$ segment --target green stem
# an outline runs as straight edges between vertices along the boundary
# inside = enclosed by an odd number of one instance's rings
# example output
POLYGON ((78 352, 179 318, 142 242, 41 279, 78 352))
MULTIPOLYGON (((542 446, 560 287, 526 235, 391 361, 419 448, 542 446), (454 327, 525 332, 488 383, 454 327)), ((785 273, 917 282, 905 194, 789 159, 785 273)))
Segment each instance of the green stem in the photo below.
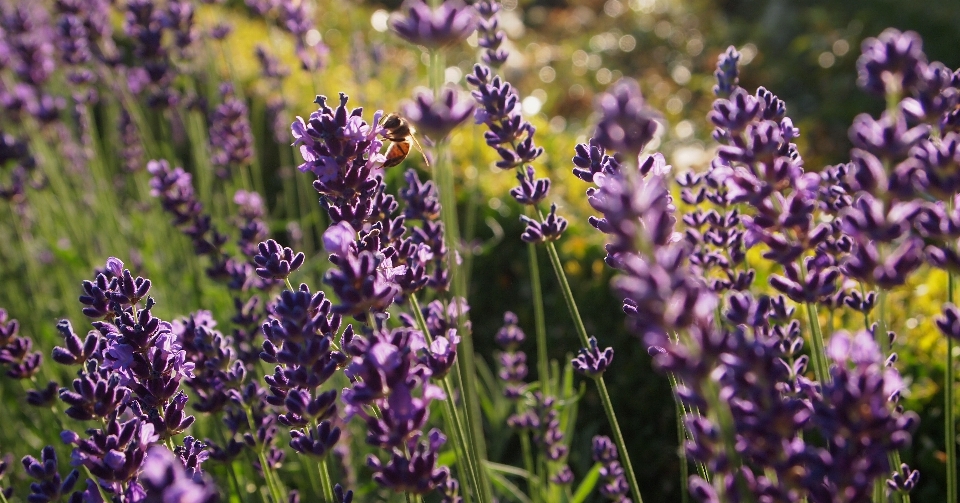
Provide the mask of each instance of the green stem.
MULTIPOLYGON (((463 386, 461 390, 464 402, 468 440, 475 455, 477 471, 480 480, 478 498, 482 501, 492 501, 490 483, 484 470, 480 469, 486 456, 479 400, 477 393, 475 354, 471 331, 466 326, 465 313, 459 313, 457 321, 458 333, 461 337, 460 347, 457 352, 462 362, 462 374, 463 386)), ((448 270, 454 298, 466 298, 467 294, 463 275, 457 263, 459 252, 459 238, 456 203, 452 173, 446 163, 446 142, 442 141, 437 144, 435 161, 433 165, 434 179, 438 181, 441 203, 441 218, 444 224, 448 270)))
POLYGON ((326 502, 333 503, 334 499, 333 487, 327 464, 326 459, 321 459, 318 464, 318 468, 323 495, 326 502))
POLYGON ((683 406, 676 392, 677 388, 677 382, 673 373, 669 373, 669 380, 673 393, 675 404, 675 409, 678 445, 678 455, 680 459, 681 467, 681 478, 680 483, 681 499, 682 503, 687 503, 689 499, 688 483, 689 477, 689 471, 688 462, 685 450, 686 436, 686 427, 685 427, 683 406))
MULTIPOLYGON (((601 375, 594 380, 596 385, 616 443, 620 454, 620 459, 626 473, 628 483, 636 503, 642 503, 639 487, 613 407, 611 398, 601 375)), ((589 347, 589 339, 570 287, 569 283, 564 272, 554 243, 548 241, 546 245, 547 251, 557 279, 560 284, 562 293, 580 339, 584 347, 589 347)))
POLYGON ((816 380, 825 385, 829 383, 831 379, 826 358, 824 342, 822 336, 816 304, 812 302, 806 302, 805 307, 811 332, 813 364, 816 380))
POLYGON ((529 475, 527 479, 529 495, 534 503, 539 503, 541 499, 539 480, 534 474, 534 464, 530 440, 528 432, 522 431, 520 434, 521 446, 525 469, 529 475))
MULTIPOLYGON (((452 435, 455 448, 458 452, 457 462, 461 464, 461 469, 469 476, 474 494, 479 494, 480 485, 476 454, 464 440, 465 434, 461 420, 455 404, 455 400, 449 374, 441 380, 441 385, 446 396, 444 403, 443 413, 448 432, 452 435)), ((429 345, 433 342, 416 295, 411 294, 409 298, 410 308, 413 312, 418 326, 429 345)), ((469 497, 469 492, 464 491, 464 496, 469 497)))
POLYGON ((547 345, 543 299, 537 253, 537 248, 535 244, 529 242, 528 249, 531 288, 533 297, 536 333, 537 354, 539 379, 545 395, 550 395, 549 357, 547 350, 547 345))
POLYGON ((267 485, 269 494, 275 503, 282 503, 283 499, 276 486, 276 483, 273 479, 272 470, 269 465, 265 453, 265 447, 260 449, 259 450, 258 455, 265 481, 267 485))

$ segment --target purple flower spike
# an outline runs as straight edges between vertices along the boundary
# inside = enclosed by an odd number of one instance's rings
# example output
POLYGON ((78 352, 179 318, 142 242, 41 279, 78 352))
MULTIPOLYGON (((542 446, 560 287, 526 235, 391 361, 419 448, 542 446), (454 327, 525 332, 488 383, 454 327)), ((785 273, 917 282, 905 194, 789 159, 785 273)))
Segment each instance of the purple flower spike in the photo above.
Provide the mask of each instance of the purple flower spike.
POLYGON ((525 215, 521 215, 520 219, 527 225, 521 237, 522 240, 529 243, 540 243, 548 241, 554 241, 560 238, 563 232, 566 230, 568 223, 564 218, 556 215, 556 204, 552 204, 550 212, 541 223, 525 215))
POLYGON ((956 340, 960 340, 960 310, 954 304, 946 304, 943 309, 942 315, 935 318, 935 322, 939 330, 945 335, 956 340))
POLYGON ((336 499, 336 503, 352 503, 354 494, 352 490, 344 490, 342 486, 339 483, 334 486, 334 495, 336 499))
POLYGON ((303 263, 306 257, 302 252, 295 255, 292 249, 288 247, 281 247, 274 239, 270 239, 264 242, 261 242, 258 246, 259 253, 253 257, 255 264, 257 265, 256 272, 261 278, 282 280, 288 278, 291 272, 296 271, 303 263))
POLYGON ((411 349, 416 352, 420 352, 420 359, 421 363, 428 367, 432 374, 432 378, 436 380, 443 379, 451 369, 456 360, 456 351, 460 338, 457 334, 455 329, 449 329, 444 336, 435 337, 431 344, 427 345, 425 339, 420 338, 416 338, 412 344, 411 349))
POLYGON ((713 89, 715 95, 719 98, 727 98, 738 86, 738 66, 741 56, 734 46, 729 46, 725 52, 719 56, 717 63, 717 70, 713 73, 717 80, 717 84, 713 89))
POLYGON ((31 493, 27 498, 28 503, 45 503, 51 501, 59 501, 62 496, 71 492, 79 477, 79 472, 75 468, 65 478, 60 476, 56 452, 53 447, 48 445, 42 449, 40 460, 28 455, 21 460, 27 475, 36 480, 30 486, 31 493))
POLYGON ((595 336, 589 339, 589 347, 580 349, 578 356, 572 360, 572 364, 575 370, 589 377, 597 377, 603 374, 612 363, 614 351, 609 347, 601 350, 598 346, 595 336))
POLYGON ((535 178, 535 171, 533 167, 528 165, 525 170, 518 171, 517 176, 520 185, 510 190, 510 194, 519 204, 535 206, 545 198, 549 191, 551 182, 549 178, 535 178))
POLYGON ((150 449, 143 464, 143 471, 140 477, 140 481, 146 494, 142 501, 146 503, 156 503, 176 501, 195 503, 215 503, 219 501, 219 494, 213 483, 203 478, 197 480, 187 472, 176 455, 164 446, 157 445, 150 449))
POLYGON ((628 156, 636 157, 653 138, 659 126, 657 120, 659 116, 655 111, 647 106, 642 96, 638 83, 632 79, 624 78, 614 84, 609 92, 602 95, 597 103, 602 115, 594 135, 599 145, 608 150, 616 151, 628 156))
POLYGON ((887 485, 890 490, 901 493, 907 493, 911 492, 918 482, 920 477, 920 472, 917 470, 913 470, 905 463, 900 466, 899 470, 893 473, 892 478, 887 480, 887 485))
POLYGON ((504 313, 504 325, 500 328, 495 337, 495 340, 498 345, 507 350, 512 350, 519 346, 525 339, 525 335, 522 329, 518 328, 518 319, 515 313, 509 311, 504 313))
POLYGON ((475 106, 473 102, 468 100, 460 100, 456 88, 448 87, 441 91, 440 97, 435 101, 432 93, 428 91, 418 93, 413 102, 407 102, 401 106, 402 114, 416 125, 418 131, 435 141, 440 141, 446 138, 452 130, 473 114, 475 106))
POLYGON ((249 163, 254 157, 253 146, 254 142, 246 104, 236 96, 231 85, 225 83, 221 88, 221 93, 224 97, 223 103, 217 107, 213 114, 210 130, 210 141, 213 152, 211 160, 217 168, 216 174, 221 178, 227 178, 232 175, 231 171, 249 163))
POLYGON ((330 421, 321 421, 316 428, 309 428, 305 430, 292 430, 290 445, 294 450, 301 453, 323 458, 330 451, 340 438, 341 431, 339 427, 333 427, 330 421))
POLYGON ((374 478, 381 486, 389 488, 397 492, 406 492, 416 494, 425 494, 433 491, 449 478, 449 469, 445 467, 438 467, 436 464, 441 446, 445 443, 446 439, 438 430, 434 429, 425 435, 418 433, 412 436, 405 444, 409 453, 409 457, 398 450, 394 450, 391 457, 387 463, 383 464, 375 457, 371 456, 368 460, 368 465, 374 472, 374 478))
POLYGON ((472 34, 476 28, 476 20, 473 9, 456 0, 443 2, 436 10, 432 10, 423 0, 415 0, 408 4, 405 15, 395 14, 391 22, 391 27, 398 36, 411 43, 433 50, 460 43, 472 34))
POLYGON ((917 84, 926 65, 926 57, 922 50, 922 41, 918 34, 912 31, 902 32, 893 28, 887 28, 876 38, 866 38, 861 45, 862 53, 857 62, 858 72, 858 84, 867 91, 881 95, 891 92, 899 94, 917 84))
POLYGON ((499 23, 498 14, 501 6, 497 0, 482 0, 473 5, 480 17, 477 24, 479 47, 483 48, 481 58, 484 63, 493 68, 498 68, 504 64, 510 55, 501 45, 506 37, 504 32, 499 29, 499 23))

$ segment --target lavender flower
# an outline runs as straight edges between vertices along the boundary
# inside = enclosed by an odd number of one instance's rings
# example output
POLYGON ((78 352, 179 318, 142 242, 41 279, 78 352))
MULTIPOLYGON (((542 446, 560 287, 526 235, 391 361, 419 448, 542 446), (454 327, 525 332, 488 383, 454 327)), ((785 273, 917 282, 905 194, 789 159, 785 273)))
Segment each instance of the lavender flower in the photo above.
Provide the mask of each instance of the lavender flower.
POLYGON ((889 27, 876 38, 866 38, 862 44, 862 54, 857 63, 859 77, 858 84, 866 90, 881 95, 890 92, 899 93, 909 90, 919 83, 926 62, 926 58, 922 51, 922 41, 917 33, 911 31, 903 32, 889 27))
POLYGON ((74 466, 83 465, 100 480, 100 485, 109 492, 120 494, 127 499, 143 490, 136 480, 149 447, 160 438, 155 434, 152 424, 133 419, 123 422, 112 418, 102 429, 89 430, 90 438, 82 439, 75 433, 67 430, 61 434, 63 441, 74 446, 72 457, 74 466))
POLYGON ((602 114, 594 137, 603 148, 635 156, 652 140, 659 126, 657 122, 659 115, 646 106, 636 81, 629 79, 621 79, 606 93, 599 99, 598 106, 602 114))
POLYGON ((818 429, 829 442, 829 464, 825 471, 827 484, 810 489, 813 497, 823 497, 828 493, 868 498, 875 479, 888 476, 891 471, 887 454, 909 444, 912 430, 919 421, 915 413, 897 413, 890 404, 890 398, 902 389, 903 384, 897 371, 884 365, 884 359, 871 334, 867 332, 860 332, 854 335, 839 333, 831 337, 826 354, 838 364, 832 368, 833 381, 823 389, 824 401, 817 403, 815 421, 818 429), (858 466, 856 473, 851 473, 847 467, 858 466))
POLYGON ((235 94, 231 84, 222 84, 220 91, 224 98, 223 103, 216 108, 211 121, 210 136, 211 146, 213 153, 211 160, 217 168, 217 175, 221 178, 226 178, 232 175, 231 171, 250 163, 253 158, 253 137, 247 114, 247 107, 235 94))
POLYGON ((500 4, 495 0, 482 0, 473 5, 480 17, 477 22, 478 44, 483 50, 481 57, 482 61, 489 67, 496 69, 503 65, 509 57, 509 53, 500 47, 505 39, 505 33, 499 29, 499 16, 500 4))
POLYGON ((348 111, 346 107, 348 97, 341 93, 339 107, 333 110, 326 105, 326 97, 318 96, 316 102, 320 108, 310 115, 309 122, 300 117, 291 126, 293 135, 305 162, 297 168, 303 172, 311 172, 319 178, 314 181, 314 187, 321 195, 321 201, 334 223, 345 221, 355 228, 359 228, 373 216, 373 200, 382 190, 382 178, 378 172, 386 159, 380 152, 382 142, 379 137, 383 130, 379 124, 382 112, 375 113, 372 125, 362 119, 362 109, 358 108, 348 111))
POLYGON ((533 137, 536 129, 522 117, 519 96, 510 83, 504 81, 498 76, 491 76, 490 69, 476 64, 473 73, 466 77, 468 83, 477 89, 471 93, 479 106, 475 112, 475 119, 478 124, 486 124, 490 130, 484 136, 486 143, 497 151, 501 158, 495 165, 502 169, 513 169, 533 161, 543 153, 543 148, 535 146, 533 137))
POLYGON ((395 15, 391 21, 391 27, 398 36, 411 43, 435 50, 460 43, 473 33, 476 28, 476 21, 473 11, 468 7, 457 0, 444 2, 435 10, 431 9, 423 0, 413 0, 408 3, 405 15, 395 15))
POLYGON ((19 336, 19 321, 9 318, 6 310, 0 307, 0 364, 6 365, 6 375, 14 379, 28 379, 37 373, 42 362, 42 354, 38 352, 31 352, 32 342, 31 338, 19 336))
POLYGON ((147 503, 157 503, 173 501, 180 501, 196 503, 215 503, 219 501, 219 494, 215 486, 208 480, 191 475, 174 453, 165 447, 157 445, 150 448, 143 465, 143 472, 140 478, 145 494, 142 500, 147 503))
POLYGON ((734 89, 738 88, 739 81, 738 77, 739 75, 738 66, 741 55, 734 46, 729 46, 725 52, 719 56, 717 63, 717 68, 714 74, 718 84, 713 89, 715 95, 719 98, 725 98, 729 96, 734 89))
POLYGON ((457 89, 446 87, 441 92, 440 96, 435 100, 431 92, 421 92, 416 95, 413 102, 404 103, 401 107, 404 116, 415 124, 418 131, 435 141, 440 141, 446 138, 452 130, 473 113, 475 107, 472 102, 459 100, 457 89))
POLYGON ((528 368, 526 364, 526 353, 516 350, 525 338, 524 332, 517 326, 518 320, 515 314, 507 311, 504 315, 504 325, 500 328, 495 337, 495 342, 505 350, 497 355, 500 366, 498 373, 499 378, 505 383, 504 390, 504 396, 510 399, 516 399, 522 396, 526 386, 524 381, 528 373, 528 368))
POLYGON ((521 221, 525 223, 526 227, 521 237, 522 240, 529 243, 537 243, 549 241, 554 241, 560 238, 566 228, 568 223, 563 217, 559 217, 556 213, 556 204, 552 204, 549 214, 540 222, 524 215, 520 216, 521 221))
POLYGON ((573 359, 572 364, 575 370, 583 374, 591 377, 595 377, 603 374, 612 362, 614 351, 609 347, 602 350, 598 347, 596 338, 592 337, 588 340, 590 344, 589 348, 581 348, 577 357, 573 359))
POLYGON ((324 282, 332 287, 341 302, 333 308, 335 313, 359 316, 369 311, 382 312, 393 303, 400 290, 394 279, 405 271, 394 267, 390 259, 366 250, 359 251, 355 243, 351 242, 355 232, 347 222, 341 222, 324 232, 324 245, 331 254, 330 259, 337 268, 329 270, 324 277, 324 282))
POLYGON ((44 503, 58 500, 64 495, 70 492, 79 478, 79 472, 75 469, 68 473, 66 478, 60 476, 56 452, 53 447, 48 445, 42 449, 40 460, 28 455, 21 460, 27 474, 37 481, 30 484, 31 493, 26 499, 31 503, 44 503))
POLYGON ((62 401, 67 404, 66 415, 74 419, 82 421, 110 417, 128 401, 131 393, 129 388, 120 384, 120 376, 105 369, 99 369, 97 360, 90 360, 85 366, 83 370, 72 383, 72 391, 66 388, 60 389, 59 396, 62 401))
POLYGON ((449 468, 436 466, 439 450, 446 438, 436 428, 425 435, 423 429, 429 416, 429 401, 445 398, 443 392, 428 381, 432 375, 431 368, 419 362, 412 349, 415 338, 423 335, 406 328, 389 331, 377 328, 366 337, 355 337, 348 346, 353 358, 346 371, 353 388, 343 390, 343 398, 347 405, 347 416, 358 415, 366 421, 368 429, 367 442, 388 451, 389 456, 386 463, 371 455, 367 465, 374 470, 374 479, 382 486, 399 492, 406 491, 421 495, 435 490, 449 478, 449 468), (376 405, 380 411, 379 417, 367 413, 366 405, 376 405))
POLYGON ((296 271, 303 263, 306 256, 302 253, 294 254, 291 248, 287 247, 281 248, 277 242, 271 239, 259 244, 259 253, 253 257, 254 261, 258 267, 256 271, 259 276, 265 279, 285 279, 289 276, 291 272, 296 271))
POLYGON ((617 448, 608 437, 597 435, 592 438, 592 454, 594 462, 601 464, 600 476, 603 480, 600 490, 601 495, 610 500, 620 503, 632 503, 627 496, 629 490, 623 469, 618 460, 617 448))

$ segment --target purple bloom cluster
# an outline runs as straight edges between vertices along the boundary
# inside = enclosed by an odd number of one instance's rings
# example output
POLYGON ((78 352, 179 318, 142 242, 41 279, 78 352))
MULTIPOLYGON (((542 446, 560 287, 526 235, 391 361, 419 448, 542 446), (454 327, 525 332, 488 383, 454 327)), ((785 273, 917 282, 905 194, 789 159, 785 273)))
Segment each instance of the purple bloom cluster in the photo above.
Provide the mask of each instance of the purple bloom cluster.
POLYGON ((380 152, 383 144, 379 137, 383 132, 379 123, 382 116, 381 111, 374 115, 372 125, 362 120, 362 108, 347 109, 348 96, 341 94, 339 106, 335 109, 328 107, 324 96, 317 96, 318 110, 312 113, 306 122, 301 116, 291 126, 295 146, 299 146, 304 162, 298 167, 300 171, 313 173, 318 178, 312 183, 321 196, 321 203, 325 208, 334 224, 345 221, 355 228, 359 228, 373 217, 373 201, 382 191, 382 176, 379 170, 386 158, 380 152))
POLYGON ((324 246, 330 254, 330 260, 338 268, 329 270, 324 277, 324 282, 332 287, 341 303, 334 307, 337 313, 362 317, 367 313, 384 312, 400 293, 400 287, 395 280, 405 273, 405 266, 394 267, 390 258, 386 257, 376 246, 373 250, 361 249, 356 239, 357 232, 346 222, 341 222, 324 231, 324 246))
MULTIPOLYGON (((262 327, 265 337, 261 359, 266 362, 277 365, 272 375, 264 377, 269 387, 268 403, 284 411, 278 418, 280 423, 291 428, 291 445, 296 451, 321 457, 330 451, 340 436, 340 429, 334 425, 337 419, 336 390, 322 391, 318 390, 338 369, 346 364, 347 356, 330 348, 341 323, 341 316, 333 313, 332 305, 322 292, 312 293, 305 284, 297 291, 284 290, 277 301, 270 318, 262 327), (295 429, 310 425, 307 429, 295 429)), ((348 340, 353 329, 348 325, 343 337, 348 340)))
POLYGON ((0 363, 6 367, 6 375, 14 379, 29 379, 38 372, 43 359, 41 352, 31 352, 32 346, 32 338, 19 336, 19 322, 15 319, 10 318, 6 310, 0 307, 0 363))
POLYGON ((220 500, 218 492, 211 482, 202 477, 198 477, 188 471, 178 457, 164 446, 157 445, 150 448, 144 461, 141 479, 145 495, 141 501, 145 503, 165 503, 171 501, 180 501, 196 503, 215 503, 220 500))
POLYGON ((481 17, 481 45, 484 49, 482 59, 490 62, 490 66, 474 65, 474 71, 466 77, 467 82, 475 89, 472 94, 477 106, 474 116, 477 124, 485 124, 489 130, 483 135, 487 145, 496 150, 501 159, 495 165, 501 169, 516 169, 519 186, 509 192, 521 205, 528 205, 536 217, 520 216, 526 228, 521 237, 527 243, 537 243, 559 239, 567 225, 567 221, 556 214, 556 205, 552 206, 549 214, 545 218, 539 210, 539 203, 549 194, 550 178, 536 178, 534 169, 531 164, 543 153, 543 148, 537 146, 534 140, 536 128, 522 116, 519 94, 513 86, 494 73, 491 66, 496 70, 505 60, 509 53, 499 48, 505 37, 504 33, 498 30, 497 14, 500 5, 492 0, 486 0, 475 6, 481 17))
POLYGON ((520 398, 523 394, 526 388, 525 380, 528 373, 526 352, 517 350, 526 337, 522 329, 517 325, 518 321, 517 316, 511 312, 505 312, 504 317, 504 323, 495 336, 495 341, 504 350, 497 355, 500 367, 498 375, 504 383, 504 396, 513 400, 520 398))
POLYGON ((442 2, 436 9, 432 9, 422 0, 414 0, 407 4, 405 15, 395 15, 391 22, 391 27, 396 34, 408 42, 425 47, 431 50, 435 50, 460 43, 472 34, 476 28, 476 19, 473 10, 458 0, 442 2))
POLYGON ((226 83, 220 86, 220 93, 223 97, 223 101, 212 114, 209 134, 210 138, 212 154, 211 160, 215 167, 217 176, 221 178, 228 178, 237 170, 249 164, 253 158, 253 137, 248 117, 248 112, 246 104, 236 96, 232 84, 226 83))
MULTIPOLYGON (((426 337, 415 337, 411 348, 416 355, 420 363, 430 369, 432 380, 439 380, 444 378, 451 370, 456 360, 457 354, 457 345, 460 340, 457 330, 459 316, 470 310, 464 298, 456 298, 447 305, 436 299, 420 309, 429 333, 426 337)), ((401 312, 400 317, 403 324, 409 328, 414 329, 419 329, 414 316, 401 312)), ((463 325, 465 330, 471 330, 471 324, 467 319, 463 325)))
POLYGON ((424 333, 406 328, 389 330, 377 327, 364 336, 356 335, 349 340, 344 339, 342 348, 353 357, 345 370, 353 385, 342 392, 348 416, 360 416, 367 424, 367 442, 388 452, 388 458, 384 462, 372 454, 367 463, 374 472, 374 479, 381 485, 399 492, 405 491, 416 494, 425 494, 435 490, 448 491, 449 468, 436 465, 440 449, 447 439, 437 428, 424 433, 431 401, 444 398, 443 390, 429 382, 433 374, 432 367, 420 359, 416 348, 424 345, 424 333))
POLYGON ((552 483, 559 485, 567 485, 573 482, 573 474, 566 462, 569 449, 564 440, 565 436, 560 423, 560 413, 556 399, 545 395, 539 391, 535 391, 532 396, 532 406, 509 417, 506 423, 512 428, 531 431, 535 443, 549 463, 549 476, 552 483))
POLYGON ((439 97, 435 99, 432 93, 425 91, 417 93, 413 102, 407 102, 401 108, 404 116, 415 124, 418 131, 435 141, 440 141, 445 139, 453 129, 466 120, 474 111, 474 104, 470 101, 460 101, 457 88, 446 87, 441 92, 439 97))
POLYGON ((37 178, 36 162, 30 153, 26 142, 19 139, 10 134, 0 132, 0 171, 5 173, 0 181, 0 199, 12 202, 16 204, 23 203, 25 199, 25 191, 28 186, 38 187, 35 179, 37 178))
MULTIPOLYGON (((79 477, 79 472, 75 469, 71 470, 65 478, 60 475, 56 452, 52 446, 45 446, 41 452, 41 460, 29 455, 22 458, 22 463, 28 476, 35 480, 30 486, 30 494, 26 499, 31 503, 45 503, 51 501, 56 501, 72 491, 79 477)), ((70 498, 74 501, 78 498, 70 498)))
POLYGON ((600 476, 602 477, 602 483, 599 493, 609 500, 619 503, 631 503, 632 501, 627 495, 629 490, 623 468, 619 463, 616 446, 608 437, 599 435, 592 438, 592 455, 594 462, 601 464, 600 476))
POLYGON ((192 407, 201 412, 214 413, 223 409, 229 398, 228 391, 240 389, 247 372, 242 362, 238 361, 232 338, 215 330, 216 322, 209 311, 198 311, 188 316, 172 322, 171 330, 185 352, 185 356, 194 366, 194 376, 186 380, 186 385, 192 389, 198 401, 192 407))
MULTIPOLYGON (((652 137, 655 113, 645 110, 636 86, 617 86, 616 92, 599 100, 601 116, 596 139, 576 148, 574 175, 596 185, 587 192, 591 206, 602 214, 590 222, 609 237, 607 263, 621 271, 614 281, 632 325, 650 347, 658 368, 671 374, 677 383, 676 393, 686 411, 687 455, 713 476, 711 481, 691 476, 690 491, 699 501, 801 501, 869 500, 878 481, 886 480, 891 491, 910 491, 919 476, 907 467, 891 466, 891 456, 908 443, 917 418, 896 405, 903 385, 892 365, 896 355, 885 356, 873 331, 834 334, 826 346, 825 381, 819 384, 805 377, 809 357, 803 354, 801 327, 787 301, 855 309, 866 317, 877 301, 877 294, 841 282, 842 275, 885 289, 899 285, 922 261, 923 243, 945 243, 952 238, 951 217, 942 203, 917 202, 914 195, 927 175, 940 187, 950 183, 953 146, 951 132, 940 142, 930 142, 921 117, 905 110, 916 105, 954 99, 943 87, 918 85, 922 91, 936 88, 937 98, 921 97, 917 87, 897 86, 914 100, 877 122, 863 115, 852 127, 853 162, 808 175, 793 140, 799 133, 787 116, 784 103, 763 87, 752 96, 738 86, 737 52, 732 48, 719 58, 715 105, 709 116, 721 148, 705 174, 685 173, 677 177, 683 203, 693 208, 682 217, 685 233, 679 235, 666 164, 659 154, 640 158, 636 167, 630 161, 652 137), (783 296, 750 295, 755 272, 745 265, 746 248, 764 244, 763 258, 782 266, 784 275, 772 275, 769 284, 783 296)), ((882 36, 890 53, 882 57, 875 50, 861 59, 861 72, 885 73, 876 80, 913 82, 902 60, 910 54, 925 69, 925 60, 909 40, 893 41, 889 33, 882 36)), ((603 366, 604 354, 594 347, 584 349, 574 364, 583 370, 603 366)), ((960 315, 949 305, 937 323, 948 337, 960 332, 960 315)), ((927 256, 948 257, 951 245, 927 247, 927 256)), ((611 500, 626 494, 626 486, 611 479, 611 500)))
POLYGON ((594 137, 600 147, 618 152, 626 156, 637 156, 649 142, 653 140, 659 126, 658 120, 659 114, 647 106, 640 92, 638 83, 631 79, 622 79, 612 86, 611 90, 600 97, 598 103, 601 114, 594 137))
MULTIPOLYGON (((87 430, 87 438, 67 429, 61 436, 64 442, 74 446, 72 457, 74 466, 85 466, 97 479, 83 492, 73 496, 88 501, 98 500, 101 489, 121 501, 143 501, 145 486, 139 478, 147 451, 151 445, 184 432, 195 420, 184 411, 188 396, 180 388, 181 381, 195 379, 196 362, 189 357, 199 353, 197 340, 188 341, 193 355, 188 355, 174 326, 153 316, 154 300, 149 296, 150 280, 133 276, 117 258, 111 258, 93 281, 84 281, 81 299, 85 315, 93 319, 94 329, 82 341, 66 319, 57 324, 66 346, 53 348, 53 360, 65 365, 83 365, 71 389, 63 388, 59 393, 61 400, 68 405, 67 416, 79 420, 101 419, 103 428, 87 430)), ((71 477, 61 483, 56 472, 56 461, 45 452, 43 463, 25 459, 25 465, 35 466, 35 478, 40 480, 35 491, 51 495, 58 485, 63 493, 71 477)), ((191 445, 186 447, 194 461, 195 472, 204 457, 201 446, 191 445)), ((209 374, 215 365, 206 360, 202 371, 209 374)))
MULTIPOLYGON (((205 270, 209 277, 226 282, 231 289, 246 290, 252 287, 266 289, 274 282, 257 276, 254 265, 231 257, 224 248, 229 238, 214 227, 211 216, 204 212, 203 204, 197 198, 192 183, 192 176, 181 168, 172 169, 166 160, 153 160, 146 165, 150 176, 151 195, 159 198, 164 210, 173 216, 172 223, 191 239, 196 255, 210 257, 212 264, 205 270)), ((263 212, 261 198, 256 193, 238 191, 235 200, 241 207, 241 249, 252 257, 253 243, 266 235, 266 228, 262 220, 263 212)))
POLYGON ((960 190, 956 175, 960 162, 956 121, 956 108, 960 92, 955 74, 938 62, 927 63, 918 34, 887 29, 876 39, 865 39, 858 65, 861 85, 868 91, 886 93, 891 106, 877 120, 865 113, 856 117, 848 133, 855 147, 851 152, 851 163, 839 168, 852 202, 843 217, 843 229, 854 242, 851 250, 842 271, 848 276, 884 289, 900 285, 925 261, 936 267, 956 270, 959 263, 954 247, 959 236, 956 212, 947 206, 960 190))
POLYGON ((505 33, 499 29, 499 13, 501 6, 496 0, 482 0, 473 5, 480 17, 477 22, 478 44, 483 50, 481 58, 484 64, 493 69, 498 69, 505 63, 509 56, 509 52, 500 47, 505 39, 505 33))

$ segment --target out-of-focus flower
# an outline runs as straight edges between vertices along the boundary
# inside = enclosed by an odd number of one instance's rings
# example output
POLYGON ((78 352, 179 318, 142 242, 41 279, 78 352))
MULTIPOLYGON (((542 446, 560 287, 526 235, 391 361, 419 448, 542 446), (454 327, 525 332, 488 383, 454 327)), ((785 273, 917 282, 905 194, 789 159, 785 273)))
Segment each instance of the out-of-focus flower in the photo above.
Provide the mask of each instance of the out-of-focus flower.
POLYGON ((456 89, 447 86, 441 92, 440 96, 435 100, 432 93, 426 91, 418 92, 413 102, 408 102, 402 105, 401 109, 404 116, 415 124, 418 132, 422 133, 435 141, 440 141, 446 138, 453 129, 467 119, 473 112, 475 107, 473 101, 460 100, 456 89))
POLYGON ((902 32, 893 28, 887 28, 877 38, 869 37, 862 42, 862 53, 857 62, 859 76, 858 84, 867 91, 882 95, 888 92, 902 93, 909 90, 918 83, 927 61, 922 49, 922 41, 918 34, 912 31, 902 32))
POLYGON ((189 503, 215 503, 219 501, 219 494, 212 482, 203 478, 198 479, 188 474, 178 457, 163 445, 157 445, 150 448, 143 465, 143 472, 139 478, 146 496, 141 500, 145 503, 168 503, 172 502, 189 503))
POLYGON ((602 148, 622 153, 626 156, 637 156, 654 137, 659 127, 659 114, 646 105, 636 81, 625 78, 614 84, 610 90, 599 98, 597 106, 601 115, 594 137, 602 148))
POLYGON ((408 2, 405 14, 395 14, 391 22, 391 27, 396 34, 408 42, 434 50, 442 48, 462 42, 476 30, 476 19, 473 9, 456 0, 442 2, 436 9, 431 9, 423 0, 413 0, 408 2))

